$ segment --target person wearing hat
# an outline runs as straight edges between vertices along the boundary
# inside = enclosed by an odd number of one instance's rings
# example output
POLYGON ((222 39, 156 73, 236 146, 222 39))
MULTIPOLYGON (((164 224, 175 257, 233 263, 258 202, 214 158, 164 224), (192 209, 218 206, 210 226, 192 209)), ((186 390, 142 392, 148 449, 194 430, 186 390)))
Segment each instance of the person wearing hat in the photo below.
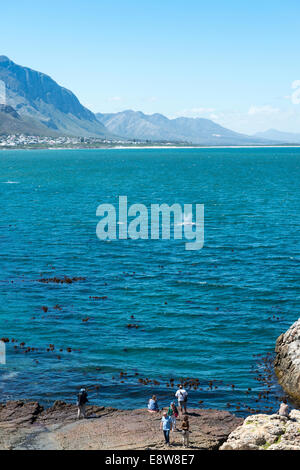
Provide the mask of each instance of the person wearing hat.
POLYGON ((174 402, 171 402, 168 411, 168 416, 170 416, 172 420, 172 431, 176 430, 176 419, 178 416, 178 410, 174 402))

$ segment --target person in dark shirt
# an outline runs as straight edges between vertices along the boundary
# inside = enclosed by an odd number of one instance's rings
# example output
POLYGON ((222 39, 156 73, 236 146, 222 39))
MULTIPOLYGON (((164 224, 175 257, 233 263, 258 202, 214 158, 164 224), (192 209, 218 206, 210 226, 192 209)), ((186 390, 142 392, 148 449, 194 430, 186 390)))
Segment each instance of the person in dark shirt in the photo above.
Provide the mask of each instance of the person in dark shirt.
POLYGON ((181 427, 182 431, 182 435, 183 443, 184 447, 189 447, 189 434, 190 430, 188 417, 186 414, 183 418, 182 424, 181 427))
POLYGON ((88 401, 88 395, 86 389, 82 388, 79 393, 78 396, 77 402, 78 410, 78 419, 82 418, 80 417, 86 418, 86 404, 88 401))

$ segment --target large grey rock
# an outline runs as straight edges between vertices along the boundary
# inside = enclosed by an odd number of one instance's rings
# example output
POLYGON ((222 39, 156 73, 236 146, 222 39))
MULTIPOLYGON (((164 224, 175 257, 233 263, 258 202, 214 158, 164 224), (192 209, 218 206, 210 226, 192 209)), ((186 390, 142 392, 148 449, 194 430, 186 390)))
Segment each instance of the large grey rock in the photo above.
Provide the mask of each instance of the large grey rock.
POLYGON ((266 415, 260 414, 247 417, 242 426, 239 427, 230 434, 226 442, 221 446, 220 450, 300 450, 300 411, 294 409, 290 414, 290 419, 285 418, 278 415, 266 415))
POLYGON ((300 319, 297 320, 288 330, 277 339, 276 346, 276 356, 274 364, 279 383, 290 397, 291 397, 296 401, 300 403, 300 319))

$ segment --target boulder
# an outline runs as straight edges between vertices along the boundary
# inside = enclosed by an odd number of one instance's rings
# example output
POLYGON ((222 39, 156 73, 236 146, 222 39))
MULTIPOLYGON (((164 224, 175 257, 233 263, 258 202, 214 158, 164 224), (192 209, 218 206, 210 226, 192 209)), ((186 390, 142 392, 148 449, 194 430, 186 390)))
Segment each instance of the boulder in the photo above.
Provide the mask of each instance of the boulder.
POLYGON ((288 395, 296 401, 300 403, 300 319, 298 319, 288 330, 277 339, 275 351, 276 351, 276 356, 274 364, 276 374, 280 384, 288 395))
POLYGON ((290 419, 276 415, 266 415, 260 414, 247 417, 242 426, 239 427, 230 434, 226 442, 220 448, 220 450, 300 450, 300 411, 294 409, 290 414, 290 419))

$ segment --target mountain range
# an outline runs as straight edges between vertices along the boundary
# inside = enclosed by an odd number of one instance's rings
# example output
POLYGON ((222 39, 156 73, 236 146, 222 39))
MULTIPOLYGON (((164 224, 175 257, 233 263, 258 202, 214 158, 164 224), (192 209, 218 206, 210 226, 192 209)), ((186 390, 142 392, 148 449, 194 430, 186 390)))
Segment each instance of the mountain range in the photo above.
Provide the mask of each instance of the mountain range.
POLYGON ((120 140, 133 140, 159 142, 167 142, 206 145, 261 145, 274 144, 283 142, 300 143, 300 134, 292 134, 271 130, 251 136, 232 131, 208 119, 181 117, 170 119, 159 113, 148 115, 140 111, 128 110, 112 114, 99 113, 95 114, 81 104, 77 97, 69 90, 59 85, 49 75, 16 64, 6 56, 0 56, 0 94, 1 96, 1 80, 5 85, 5 99, 0 97, 0 134, 24 134, 52 136, 64 135, 69 136, 106 138, 120 140))
POLYGON ((105 114, 97 113, 96 115, 100 122, 112 133, 127 139, 131 139, 155 141, 185 142, 190 144, 213 145, 239 145, 266 144, 267 139, 240 134, 225 128, 208 119, 180 117, 174 119, 170 119, 161 114, 157 114, 147 115, 140 111, 127 110, 113 114, 105 114))

